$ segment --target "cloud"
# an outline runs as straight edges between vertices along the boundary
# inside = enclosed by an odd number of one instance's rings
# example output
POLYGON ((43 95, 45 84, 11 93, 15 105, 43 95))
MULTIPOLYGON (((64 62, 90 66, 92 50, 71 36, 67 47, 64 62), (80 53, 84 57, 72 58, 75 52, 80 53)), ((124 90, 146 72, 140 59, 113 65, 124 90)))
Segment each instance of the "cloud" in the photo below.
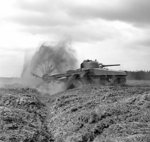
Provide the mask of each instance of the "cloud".
POLYGON ((13 50, 13 52, 11 49, 11 51, 0 49, 0 58, 1 56, 0 65, 0 76, 5 76, 3 77, 7 76, 11 77, 12 76, 18 76, 16 77, 20 76, 21 72, 21 68, 23 67, 24 53, 20 51, 13 50))
POLYGON ((41 26, 46 27, 53 26, 64 25, 68 26, 76 24, 76 21, 68 15, 66 11, 65 10, 61 8, 59 0, 54 1, 50 0, 31 0, 33 1, 25 0, 21 0, 23 1, 17 0, 17 4, 16 9, 18 9, 18 13, 11 18, 14 21, 19 23, 23 25, 30 26, 41 26))
POLYGON ((62 25, 69 26, 78 25, 82 22, 90 20, 101 19, 112 21, 121 21, 130 23, 141 27, 145 26, 149 26, 150 20, 150 15, 149 17, 150 9, 150 1, 148 0, 121 0, 123 1, 117 0, 112 0, 111 2, 108 0, 78 0, 74 1, 70 0, 54 0, 56 1, 48 0, 31 0, 33 1, 27 0, 17 0, 17 7, 16 7, 18 10, 17 15, 13 16, 13 20, 21 24, 28 26, 42 26, 46 27, 49 26, 53 27, 62 25))
MULTIPOLYGON (((129 32, 128 27, 131 23, 137 26, 141 26, 147 25, 150 21, 149 13, 150 9, 150 2, 147 0, 131 0, 133 1, 127 0, 112 0, 111 2, 108 0, 81 0, 83 1, 78 0, 74 1, 70 0, 54 0, 56 1, 48 0, 31 0, 33 1, 27 0, 17 0, 17 7, 18 11, 16 15, 11 19, 15 22, 23 25, 22 31, 30 32, 33 34, 48 34, 55 37, 59 36, 61 37, 68 36, 74 40, 82 41, 99 41, 111 38, 119 38, 121 33, 123 35, 129 32), (119 29, 115 25, 115 23, 118 27, 123 25, 123 24, 127 26, 127 28, 120 32, 119 33, 119 29)), ((134 32, 134 27, 129 29, 134 32)), ((130 39, 130 34, 129 37, 130 39)))
POLYGON ((17 5, 14 6, 15 12, 5 19, 6 24, 7 22, 7 28, 5 23, 0 27, 1 32, 0 36, 4 39, 0 41, 0 45, 4 45, 6 47, 11 47, 14 49, 15 47, 25 49, 30 49, 39 45, 39 43, 42 43, 48 40, 52 41, 66 38, 72 40, 72 45, 77 45, 73 47, 78 50, 79 55, 85 58, 91 58, 93 59, 98 58, 98 60, 108 63, 120 63, 124 65, 127 70, 128 66, 131 69, 138 69, 138 67, 145 68, 149 68, 147 64, 145 66, 144 63, 148 63, 149 55, 149 48, 150 43, 149 34, 149 27, 150 19, 149 15, 150 3, 148 0, 91 0, 54 0, 15 0, 17 5))
MULTIPOLYGON (((122 34, 120 31, 120 29, 115 28, 116 24, 112 22, 107 22, 104 20, 96 20, 95 22, 91 21, 82 22, 82 23, 75 25, 69 26, 65 25, 61 25, 45 27, 41 26, 36 27, 26 27, 25 31, 27 31, 31 33, 39 33, 45 35, 54 35, 61 38, 65 37, 69 38, 73 41, 85 42, 98 41, 106 40, 112 38, 116 37, 120 37, 122 34)), ((130 27, 129 29, 131 30, 130 27)))
POLYGON ((88 19, 101 18, 109 20, 118 20, 128 22, 130 22, 136 25, 145 25, 150 23, 150 15, 149 17, 150 9, 150 1, 148 0, 128 0, 124 0, 120 1, 114 0, 108 3, 108 0, 106 0, 106 3, 103 2, 103 0, 100 1, 96 0, 93 3, 81 5, 77 4, 72 5, 69 7, 68 5, 68 12, 72 15, 81 18, 88 19))
POLYGON ((13 18, 14 21, 27 26, 37 26, 37 27, 41 26, 45 27, 54 26, 64 25, 68 26, 73 25, 77 22, 74 22, 71 18, 66 15, 67 14, 60 11, 56 13, 52 14, 54 13, 47 14, 49 13, 39 13, 31 12, 25 11, 27 12, 22 12, 22 14, 21 15, 17 15, 17 16, 13 18))
POLYGON ((50 0, 31 0, 33 1, 29 0, 17 0, 17 7, 21 9, 22 10, 35 12, 42 13, 46 13, 44 12, 49 13, 55 11, 56 11, 61 8, 58 7, 60 6, 59 2, 60 4, 60 0, 54 0, 56 1, 50 0))
POLYGON ((99 17, 98 13, 99 11, 103 12, 104 10, 108 10, 117 8, 123 6, 116 0, 111 3, 107 0, 100 0, 102 1, 94 0, 95 1, 87 0, 88 1, 83 0, 82 2, 78 0, 77 1, 63 0, 56 0, 55 2, 50 0, 36 0, 38 1, 33 0, 32 2, 28 0, 17 1, 19 6, 17 8, 21 10, 13 17, 13 21, 22 25, 23 25, 22 32, 29 32, 33 34, 41 34, 46 35, 52 37, 61 38, 65 36, 69 37, 74 41, 84 42, 99 41, 106 40, 112 38, 117 38, 120 40, 121 37, 124 38, 124 36, 130 40, 130 36, 140 33, 133 27, 126 23, 102 19, 104 17, 99 17))
POLYGON ((16 8, 18 12, 13 16, 10 19, 16 23, 22 25, 22 29, 19 29, 23 32, 30 33, 34 35, 43 35, 52 38, 61 38, 65 36, 71 38, 73 41, 86 42, 100 41, 112 39, 117 40, 121 42, 128 43, 132 42, 133 43, 140 41, 143 42, 143 45, 146 44, 147 36, 146 30, 143 26, 148 24, 150 20, 149 14, 150 8, 150 1, 146 0, 140 1, 142 0, 112 0, 111 2, 108 0, 78 0, 74 1, 70 0, 54 0, 56 1, 50 0, 16 0, 17 4, 16 8))

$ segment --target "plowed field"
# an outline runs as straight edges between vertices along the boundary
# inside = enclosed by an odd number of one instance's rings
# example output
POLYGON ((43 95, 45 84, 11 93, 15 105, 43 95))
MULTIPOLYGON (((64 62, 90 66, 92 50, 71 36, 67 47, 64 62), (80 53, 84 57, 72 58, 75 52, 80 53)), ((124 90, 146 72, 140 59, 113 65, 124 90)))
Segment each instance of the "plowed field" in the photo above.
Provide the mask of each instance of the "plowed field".
POLYGON ((58 142, 150 142, 150 87, 132 86, 126 86, 122 87, 116 86, 86 86, 84 87, 70 90, 51 96, 47 94, 41 94, 35 90, 27 88, 13 89, 1 89, 0 92, 0 140, 6 142, 4 141, 13 142, 47 142, 51 141, 58 142))

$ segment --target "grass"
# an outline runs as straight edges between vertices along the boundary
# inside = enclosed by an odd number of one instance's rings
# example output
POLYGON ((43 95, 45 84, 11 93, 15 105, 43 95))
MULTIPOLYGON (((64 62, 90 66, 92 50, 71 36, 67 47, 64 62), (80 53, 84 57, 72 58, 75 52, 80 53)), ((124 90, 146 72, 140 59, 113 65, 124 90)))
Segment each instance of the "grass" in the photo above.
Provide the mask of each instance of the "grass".
POLYGON ((127 80, 127 85, 132 86, 138 86, 141 87, 139 86, 144 87, 150 87, 150 80, 127 80))

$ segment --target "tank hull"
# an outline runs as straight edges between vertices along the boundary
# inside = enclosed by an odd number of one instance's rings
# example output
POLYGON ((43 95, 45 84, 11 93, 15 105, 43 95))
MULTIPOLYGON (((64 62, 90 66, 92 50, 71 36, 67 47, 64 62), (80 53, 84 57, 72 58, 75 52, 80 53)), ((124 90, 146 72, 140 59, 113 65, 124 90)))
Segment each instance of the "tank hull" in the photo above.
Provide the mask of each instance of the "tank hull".
MULTIPOLYGON (((123 71, 115 71, 111 70, 99 69, 95 68, 97 69, 91 69, 83 70, 81 71, 85 73, 82 73, 82 75, 79 74, 74 77, 73 81, 72 81, 75 87, 78 86, 87 85, 85 84, 90 84, 107 85, 125 85, 126 81, 126 79, 127 73, 123 71), (76 84, 79 82, 80 85, 76 84)), ((69 84, 71 84, 70 82, 69 84)))
POLYGON ((94 69, 88 69, 89 72, 92 72, 90 73, 97 76, 102 75, 115 75, 126 76, 127 75, 126 72, 122 71, 118 71, 103 69, 96 68, 94 69))
POLYGON ((126 81, 126 79, 127 73, 123 71, 118 71, 103 69, 96 68, 94 69, 83 69, 71 70, 66 73, 62 74, 58 74, 50 76, 51 75, 47 75, 43 77, 43 80, 47 82, 56 81, 60 81, 65 83, 66 84, 66 88, 69 89, 81 87, 84 85, 90 84, 107 85, 125 85, 126 81))
POLYGON ((104 65, 95 61, 90 60, 86 60, 82 62, 81 65, 80 69, 73 70, 69 70, 65 73, 59 74, 50 75, 52 74, 47 74, 42 77, 43 80, 49 83, 49 82, 54 81, 61 81, 65 83, 66 84, 66 88, 69 89, 78 87, 82 87, 84 85, 90 84, 107 85, 125 85, 126 81, 126 79, 127 73, 124 71, 120 71, 110 70, 103 67, 114 66, 118 66, 121 64, 104 65))

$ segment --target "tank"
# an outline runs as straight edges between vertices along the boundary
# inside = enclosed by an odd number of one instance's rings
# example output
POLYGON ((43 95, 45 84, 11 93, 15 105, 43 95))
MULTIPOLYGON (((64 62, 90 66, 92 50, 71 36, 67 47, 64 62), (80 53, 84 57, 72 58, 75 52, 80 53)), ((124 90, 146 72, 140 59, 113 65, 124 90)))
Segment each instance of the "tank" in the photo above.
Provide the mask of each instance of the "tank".
POLYGON ((68 90, 69 89, 78 87, 82 87, 84 85, 90 84, 107 85, 125 85, 127 73, 124 71, 120 71, 110 70, 107 68, 105 67, 116 66, 120 66, 120 64, 117 64, 105 65, 101 63, 99 63, 96 59, 95 61, 91 60, 84 60, 81 64, 79 69, 73 70, 69 70, 65 73, 61 74, 56 74, 50 75, 52 74, 46 74, 42 76, 42 79, 47 82, 56 81, 61 81, 65 83, 68 90))

